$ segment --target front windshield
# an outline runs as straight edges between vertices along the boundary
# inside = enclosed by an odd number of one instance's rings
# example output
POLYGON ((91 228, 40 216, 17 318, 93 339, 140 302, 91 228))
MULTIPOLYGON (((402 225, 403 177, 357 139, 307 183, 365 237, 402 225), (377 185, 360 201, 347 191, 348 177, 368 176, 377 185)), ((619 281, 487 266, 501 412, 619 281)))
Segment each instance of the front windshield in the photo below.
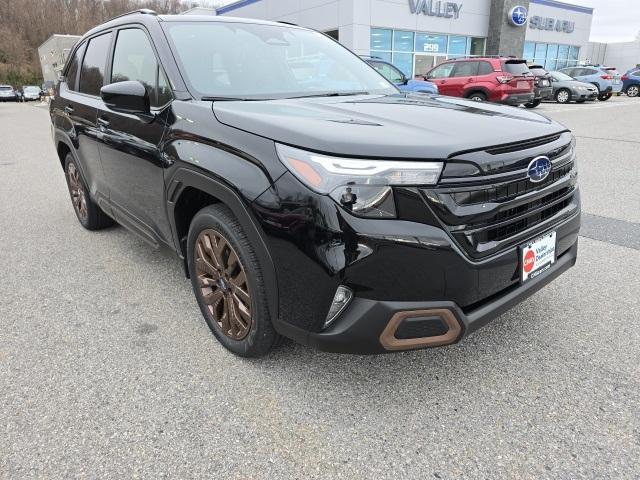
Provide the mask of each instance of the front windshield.
POLYGON ((39 93, 40 89, 38 87, 30 86, 26 86, 28 87, 24 87, 24 91, 28 93, 39 93))
POLYGON ((552 77, 557 81, 570 81, 574 80, 573 78, 561 72, 555 71, 551 73, 552 77))
POLYGON ((191 88, 202 97, 254 99, 270 99, 300 97, 327 94, 344 95, 360 93, 379 94, 393 94, 399 91, 359 58, 337 43, 320 33, 284 25, 280 26, 244 23, 220 22, 168 22, 163 24, 183 74, 191 88))

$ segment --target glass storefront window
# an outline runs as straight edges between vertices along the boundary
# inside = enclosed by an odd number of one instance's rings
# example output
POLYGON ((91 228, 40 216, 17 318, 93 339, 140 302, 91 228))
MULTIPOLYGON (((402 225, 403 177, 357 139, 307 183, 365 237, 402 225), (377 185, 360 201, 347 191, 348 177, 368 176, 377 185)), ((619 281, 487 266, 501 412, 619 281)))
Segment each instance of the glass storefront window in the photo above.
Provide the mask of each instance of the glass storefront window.
POLYGON ((577 61, 579 57, 579 47, 571 46, 570 45, 569 54, 569 60, 572 60, 577 61))
POLYGON ((558 70, 570 66, 575 66, 578 62, 580 47, 566 45, 552 44, 529 42, 525 42, 523 57, 527 60, 542 65, 548 70, 558 70))
POLYGON ((535 43, 533 42, 525 42, 524 48, 524 52, 523 56, 526 60, 530 61, 534 59, 535 53, 535 43))
POLYGON ((393 63, 410 78, 414 76, 414 70, 418 73, 428 67, 429 68, 447 59, 469 55, 480 56, 485 55, 486 38, 472 37, 461 35, 449 35, 380 28, 371 28, 370 47, 371 56, 393 63))
POLYGON ((417 52, 439 54, 447 54, 447 35, 435 35, 423 33, 419 33, 416 35, 415 46, 415 51, 417 52))
POLYGON ((565 60, 568 58, 569 52, 569 46, 567 45, 560 45, 558 51, 558 59, 565 60))
POLYGON ((413 53, 394 53, 393 56, 392 63, 404 73, 408 78, 412 78, 413 64, 413 53))
POLYGON ((393 51, 409 52, 413 52, 414 44, 414 33, 406 31, 395 30, 393 36, 393 51))
POLYGON ((461 36, 449 36, 449 44, 448 53, 449 57, 464 56, 469 54, 469 37, 461 36))
POLYGON ((546 57, 547 48, 547 44, 545 43, 537 43, 535 46, 535 51, 534 58, 539 59, 543 59, 543 61, 546 57))
POLYGON ((485 55, 485 48, 486 40, 485 38, 473 37, 470 44, 470 55, 477 56, 481 56, 485 55))
POLYGON ((392 30, 372 28, 371 31, 371 39, 370 46, 371 50, 381 50, 392 51, 392 30))

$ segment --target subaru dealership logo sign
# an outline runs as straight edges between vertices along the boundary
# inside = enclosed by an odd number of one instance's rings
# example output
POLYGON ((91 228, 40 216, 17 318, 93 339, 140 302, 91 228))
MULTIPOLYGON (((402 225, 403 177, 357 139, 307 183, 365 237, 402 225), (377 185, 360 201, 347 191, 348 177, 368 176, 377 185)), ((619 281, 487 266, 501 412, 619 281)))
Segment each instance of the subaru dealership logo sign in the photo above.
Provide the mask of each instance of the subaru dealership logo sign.
POLYGON ((510 10, 509 17, 512 24, 519 27, 524 25, 527 22, 528 12, 526 8, 522 6, 517 6, 510 10))
POLYGON ((412 14, 422 14, 437 17, 459 19, 460 13, 462 7, 462 3, 448 2, 440 0, 409 0, 409 6, 412 14))
POLYGON ((539 156, 530 163, 528 167, 528 176, 531 182, 537 183, 542 181, 547 178, 552 168, 552 164, 549 158, 545 156, 539 156))

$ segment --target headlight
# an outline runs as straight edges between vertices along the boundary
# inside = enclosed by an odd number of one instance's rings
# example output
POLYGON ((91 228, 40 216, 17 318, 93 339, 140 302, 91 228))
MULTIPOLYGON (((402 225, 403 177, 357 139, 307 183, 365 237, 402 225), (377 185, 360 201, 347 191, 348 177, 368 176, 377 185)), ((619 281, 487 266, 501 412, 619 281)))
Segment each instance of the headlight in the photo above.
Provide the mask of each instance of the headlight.
POLYGON ((405 185, 431 185, 437 183, 444 163, 427 161, 423 162, 342 158, 319 154, 283 145, 276 144, 278 156, 288 169, 305 185, 316 192, 329 195, 346 209, 358 216, 395 218, 395 204, 391 187, 405 185))

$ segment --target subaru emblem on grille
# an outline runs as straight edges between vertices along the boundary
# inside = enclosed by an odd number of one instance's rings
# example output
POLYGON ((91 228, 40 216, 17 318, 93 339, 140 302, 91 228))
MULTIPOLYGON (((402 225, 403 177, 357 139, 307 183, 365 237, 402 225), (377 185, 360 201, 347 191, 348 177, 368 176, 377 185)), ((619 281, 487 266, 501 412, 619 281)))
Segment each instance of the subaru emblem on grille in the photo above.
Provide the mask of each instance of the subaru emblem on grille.
POLYGON ((547 178, 552 168, 552 164, 549 158, 545 156, 539 156, 532 160, 529 165, 527 173, 529 178, 532 182, 537 183, 542 181, 547 178))

